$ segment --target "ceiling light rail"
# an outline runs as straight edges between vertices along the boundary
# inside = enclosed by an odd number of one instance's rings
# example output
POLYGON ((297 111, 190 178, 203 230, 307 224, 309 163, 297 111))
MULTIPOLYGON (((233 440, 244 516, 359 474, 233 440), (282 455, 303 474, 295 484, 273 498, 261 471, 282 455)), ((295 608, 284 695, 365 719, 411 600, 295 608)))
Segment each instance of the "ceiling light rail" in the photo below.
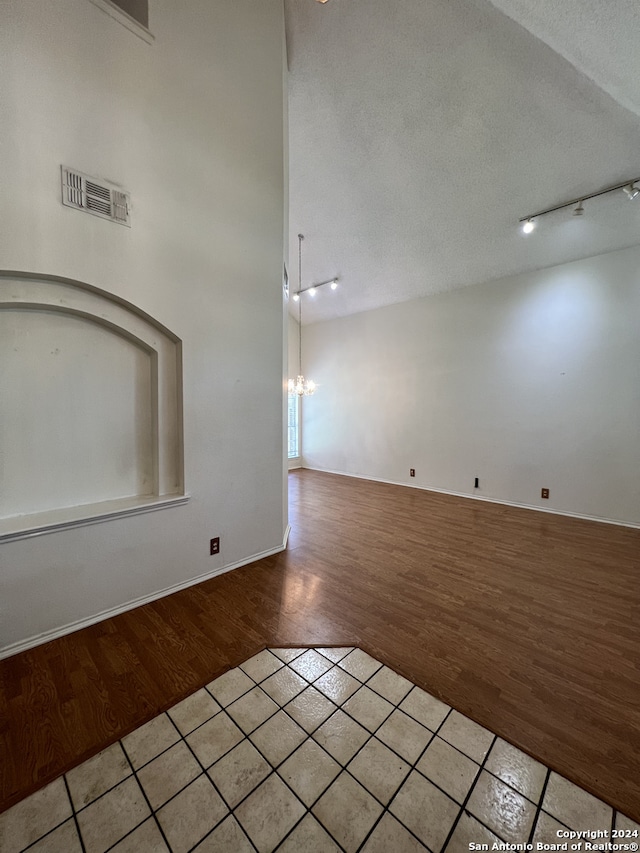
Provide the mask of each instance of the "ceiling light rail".
POLYGON ((536 220, 540 217, 568 207, 574 207, 573 215, 581 216, 584 212, 583 203, 589 200, 615 191, 622 190, 631 201, 640 195, 640 187, 636 186, 640 181, 640 177, 625 181, 590 194, 583 195, 550 208, 542 210, 519 219, 522 229, 525 234, 530 234, 535 228, 536 220))
POLYGON ((300 289, 293 294, 294 298, 302 293, 309 292, 312 296, 317 289, 327 285, 331 285, 331 289, 334 290, 337 288, 339 279, 336 276, 335 278, 319 283, 308 286, 300 289))
POLYGON ((337 289, 338 277, 302 288, 302 253, 301 248, 304 235, 298 233, 298 283, 299 289, 293 295, 293 300, 298 303, 298 374, 295 380, 289 378, 288 385, 288 392, 290 396, 310 396, 314 394, 317 387, 315 382, 310 379, 305 379, 302 369, 302 306, 301 294, 307 292, 312 297, 318 288, 331 284, 331 290, 337 289))

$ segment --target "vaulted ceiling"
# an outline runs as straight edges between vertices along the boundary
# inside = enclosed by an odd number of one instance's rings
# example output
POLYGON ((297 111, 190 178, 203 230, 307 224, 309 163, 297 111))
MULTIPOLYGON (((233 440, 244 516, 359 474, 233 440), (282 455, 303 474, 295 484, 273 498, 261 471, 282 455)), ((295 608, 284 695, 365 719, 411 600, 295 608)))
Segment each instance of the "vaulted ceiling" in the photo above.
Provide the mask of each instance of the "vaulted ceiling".
POLYGON ((640 175, 640 14, 635 0, 386 0, 285 0, 289 70, 290 276, 293 291, 298 287, 298 233, 303 233, 302 286, 339 276, 340 288, 304 298, 303 322, 314 322, 572 260, 640 243, 640 199, 630 203, 621 191, 585 203, 585 216, 573 218, 570 208, 542 218, 534 234, 524 238, 517 224, 521 217, 640 175))

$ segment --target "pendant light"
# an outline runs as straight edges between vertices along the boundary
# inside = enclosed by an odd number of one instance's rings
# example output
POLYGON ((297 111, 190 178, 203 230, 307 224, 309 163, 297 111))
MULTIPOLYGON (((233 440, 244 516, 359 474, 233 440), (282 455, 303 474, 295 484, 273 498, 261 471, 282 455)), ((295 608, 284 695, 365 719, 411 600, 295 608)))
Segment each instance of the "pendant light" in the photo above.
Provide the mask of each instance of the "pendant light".
POLYGON ((298 332, 299 330, 298 374, 295 381, 291 378, 288 383, 288 395, 309 396, 313 395, 316 389, 315 383, 310 379, 305 380, 302 369, 302 347, 301 343, 302 335, 302 325, 301 316, 302 300, 300 296, 302 289, 301 262, 301 245, 304 238, 302 234, 298 234, 299 248, 299 280, 298 284, 299 288, 298 295, 298 332))

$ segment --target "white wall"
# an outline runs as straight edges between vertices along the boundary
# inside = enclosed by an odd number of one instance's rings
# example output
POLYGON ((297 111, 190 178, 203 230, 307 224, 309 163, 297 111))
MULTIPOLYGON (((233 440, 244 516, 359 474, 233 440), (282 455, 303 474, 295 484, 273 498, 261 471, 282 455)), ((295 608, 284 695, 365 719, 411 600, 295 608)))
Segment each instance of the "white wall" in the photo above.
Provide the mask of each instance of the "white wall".
MULTIPOLYGON (((299 326, 297 320, 288 313, 287 320, 287 353, 288 379, 295 379, 299 371, 299 336, 298 332, 299 326)), ((302 458, 299 456, 288 460, 288 468, 291 469, 301 467, 302 458)), ((299 414, 302 414, 303 401, 299 400, 299 414)), ((299 439, 302 437, 300 433, 299 439)), ((299 441, 299 448, 301 446, 299 441)))
POLYGON ((303 328, 306 368, 320 386, 314 397, 305 401, 303 457, 305 466, 334 471, 634 524, 640 521, 640 250, 634 248, 303 328), (550 500, 539 498, 542 486, 550 488, 550 500), (409 479, 409 468, 416 468, 416 479, 409 479), (473 489, 475 476, 480 479, 480 489, 473 489))
MULTIPOLYGON (((88 0, 22 0, 4 5, 0 48, 2 80, 0 138, 3 189, 0 205, 0 269, 23 270, 78 279, 125 298, 168 327, 183 341, 185 482, 191 501, 185 506, 0 545, 0 647, 8 647, 271 550, 281 548, 286 521, 283 470, 283 341, 282 278, 283 244, 283 13, 281 0, 153 0, 149 23, 156 42, 147 44, 88 0), (61 206, 59 165, 63 164, 123 185, 133 196, 131 230, 61 206), (209 538, 221 536, 221 555, 209 557, 209 538)), ((81 396, 61 402, 82 408, 81 396)))

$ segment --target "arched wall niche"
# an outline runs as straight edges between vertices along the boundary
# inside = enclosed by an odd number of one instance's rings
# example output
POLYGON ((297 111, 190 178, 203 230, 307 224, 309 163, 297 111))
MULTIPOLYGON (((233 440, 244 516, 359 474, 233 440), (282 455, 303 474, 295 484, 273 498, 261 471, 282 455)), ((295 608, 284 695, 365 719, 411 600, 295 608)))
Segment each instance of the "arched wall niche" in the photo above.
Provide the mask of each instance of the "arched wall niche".
POLYGON ((0 273, 0 541, 39 535, 58 529, 102 521, 121 515, 145 512, 185 502, 183 460, 181 342, 173 333, 131 304, 89 284, 53 276, 10 271, 0 273))

